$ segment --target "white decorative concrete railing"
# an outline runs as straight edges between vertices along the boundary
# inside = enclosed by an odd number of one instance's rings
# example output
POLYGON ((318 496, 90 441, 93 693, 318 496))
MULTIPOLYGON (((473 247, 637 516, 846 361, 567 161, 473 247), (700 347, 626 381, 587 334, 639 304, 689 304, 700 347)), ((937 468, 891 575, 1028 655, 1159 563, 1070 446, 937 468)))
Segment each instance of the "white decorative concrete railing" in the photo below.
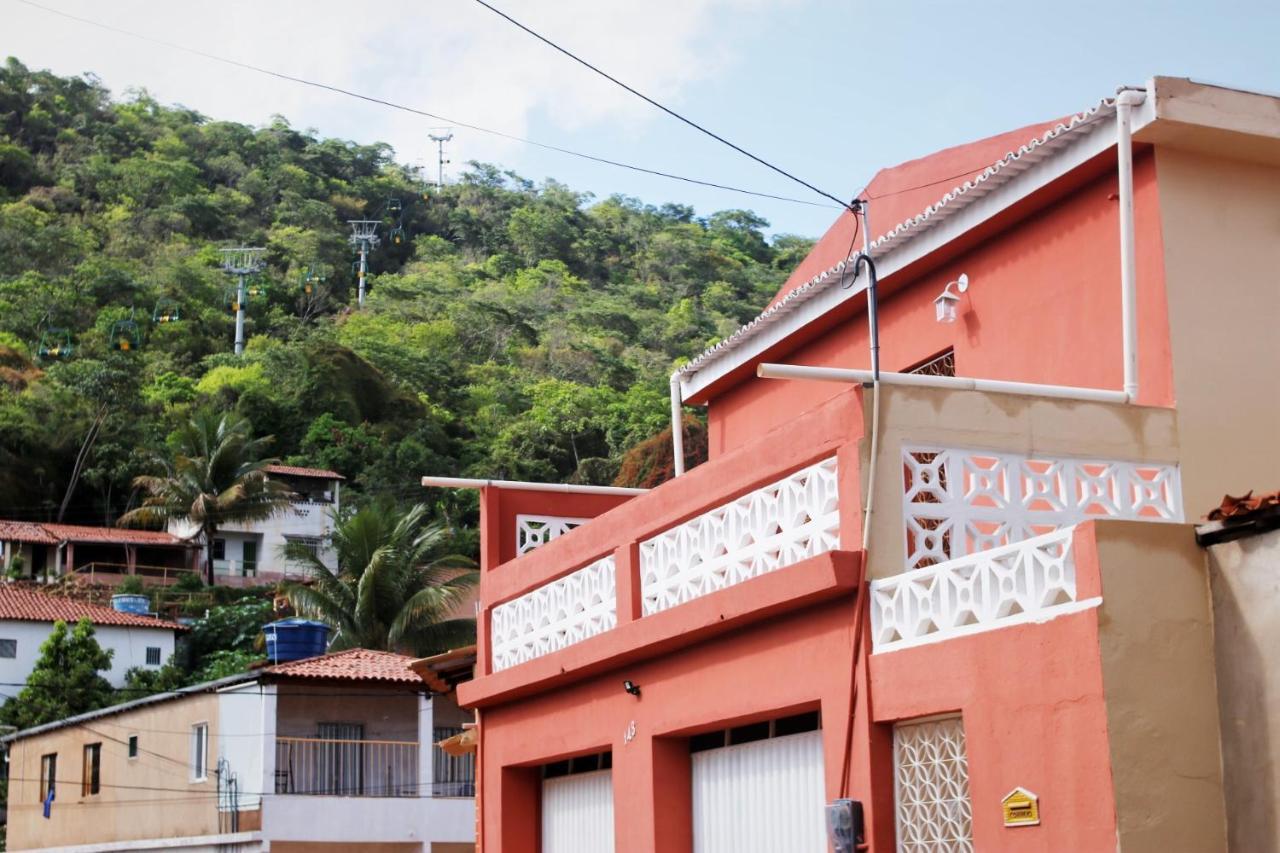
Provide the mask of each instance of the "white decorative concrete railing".
POLYGON ((832 458, 808 467, 640 543, 640 568, 644 615, 653 614, 838 547, 839 519, 836 460, 832 458))
POLYGON ((611 629, 616 625, 617 617, 615 557, 610 555, 555 581, 543 585, 517 598, 493 608, 491 618, 492 669, 498 671, 564 648, 611 629))
POLYGON ((871 611, 874 651, 879 652, 951 638, 1025 622, 1041 621, 1097 604, 1097 600, 1078 601, 1072 544, 1075 528, 1070 528, 871 582, 871 611))
POLYGON ((1179 468, 1171 464, 1025 456, 977 450, 916 446, 903 448, 904 496, 903 514, 906 540, 906 568, 910 570, 998 547, 1095 518, 1175 522, 1183 520, 1179 468))
POLYGON ((517 555, 522 555, 568 532, 584 523, 587 519, 566 517, 531 515, 522 514, 516 517, 517 533, 517 555))

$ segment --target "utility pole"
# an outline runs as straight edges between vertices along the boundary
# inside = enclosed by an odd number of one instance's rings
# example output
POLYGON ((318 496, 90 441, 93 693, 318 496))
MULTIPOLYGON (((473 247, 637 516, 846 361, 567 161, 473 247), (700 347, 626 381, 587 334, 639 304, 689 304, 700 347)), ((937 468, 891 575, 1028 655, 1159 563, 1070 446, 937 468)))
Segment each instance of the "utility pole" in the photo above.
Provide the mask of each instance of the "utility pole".
POLYGON ((380 240, 376 233, 379 224, 379 220, 348 220, 352 228, 352 234, 349 238, 349 242, 358 247, 359 255, 358 280, 358 306, 363 308, 366 288, 367 260, 368 252, 379 244, 380 240))
POLYGON ((438 179, 437 184, 438 188, 443 188, 443 166, 451 161, 445 159, 444 152, 444 144, 452 140, 453 135, 450 131, 444 134, 429 134, 429 138, 438 144, 438 179))
POLYGON ((235 247, 220 250, 223 258, 222 266, 225 273, 238 277, 236 307, 235 355, 241 355, 244 349, 244 323, 245 311, 248 295, 246 285, 246 276, 253 274, 264 268, 265 264, 263 257, 265 248, 235 247))

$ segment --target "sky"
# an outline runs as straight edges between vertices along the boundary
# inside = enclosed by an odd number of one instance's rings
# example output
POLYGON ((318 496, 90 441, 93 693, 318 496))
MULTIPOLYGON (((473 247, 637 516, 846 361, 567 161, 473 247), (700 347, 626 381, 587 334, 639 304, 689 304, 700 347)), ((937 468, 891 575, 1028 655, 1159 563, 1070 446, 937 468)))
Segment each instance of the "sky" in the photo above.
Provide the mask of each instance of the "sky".
MULTIPOLYGON (((490 0, 496 6, 634 87, 836 197, 851 198, 878 169, 1010 129, 1084 110, 1123 84, 1141 84, 1154 75, 1182 76, 1261 91, 1280 92, 1280 2, 1045 2, 804 0, 490 0)), ((110 0, 37 0, 43 5, 148 36, 413 107, 448 118, 656 170, 817 203, 808 205, 749 196, 620 169, 454 126, 446 175, 456 176, 469 160, 492 162, 537 182, 553 179, 601 199, 618 193, 655 204, 691 204, 701 216, 732 207, 752 209, 772 223, 768 231, 818 237, 839 213, 826 199, 710 139, 587 71, 471 0, 423 0, 417 4, 336 2, 332 0, 110 0)), ((0 54, 65 75, 92 72, 122 98, 133 88, 213 117, 260 125, 281 114, 295 127, 362 143, 389 142, 402 162, 435 166, 436 150, 428 137, 445 123, 255 73, 67 19, 14 0, 0 0, 0 54)))

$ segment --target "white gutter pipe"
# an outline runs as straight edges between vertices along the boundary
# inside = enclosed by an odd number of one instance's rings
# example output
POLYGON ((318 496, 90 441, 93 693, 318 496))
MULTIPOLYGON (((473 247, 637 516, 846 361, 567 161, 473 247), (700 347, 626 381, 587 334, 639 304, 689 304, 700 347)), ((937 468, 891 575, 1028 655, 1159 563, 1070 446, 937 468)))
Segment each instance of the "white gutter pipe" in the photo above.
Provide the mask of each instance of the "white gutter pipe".
MULTIPOLYGON (((1122 403, 1130 402, 1126 392, 1086 388, 995 380, 925 375, 881 371, 880 382, 889 385, 941 388, 955 390, 971 390, 994 393, 1005 393, 1093 402, 1122 403)), ((872 372, 865 370, 764 363, 758 366, 757 373, 760 378, 810 380, 865 384, 873 382, 872 372)))
POLYGON ((548 483, 483 479, 423 476, 420 484, 425 487, 468 489, 478 489, 488 487, 496 487, 535 491, 563 493, 606 495, 633 496, 647 493, 647 489, 548 483))
POLYGON ((1146 98, 1145 91, 1125 88, 1118 91, 1116 99, 1118 177, 1123 343, 1123 389, 1130 400, 1136 400, 1138 394, 1137 315, 1136 267, 1131 116, 1132 107, 1142 105, 1146 98))
POLYGON ((685 473, 685 465, 683 439, 682 410, 683 404, 679 373, 673 373, 670 378, 670 395, 672 436, 674 459, 674 475, 678 477, 685 473))

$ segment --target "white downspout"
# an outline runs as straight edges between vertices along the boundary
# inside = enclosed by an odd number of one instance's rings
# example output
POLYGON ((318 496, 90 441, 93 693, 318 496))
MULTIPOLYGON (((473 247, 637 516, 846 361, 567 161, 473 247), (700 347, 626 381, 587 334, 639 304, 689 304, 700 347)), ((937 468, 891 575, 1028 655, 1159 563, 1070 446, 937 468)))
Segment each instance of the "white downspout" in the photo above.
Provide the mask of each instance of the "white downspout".
POLYGON ((1116 98, 1118 177, 1122 306, 1123 346, 1123 389, 1130 402, 1136 402, 1139 388, 1137 344, 1137 298, 1131 118, 1131 109, 1144 103, 1146 96, 1143 90, 1121 89, 1116 98))
POLYGON ((677 477, 685 473, 684 453, 682 427, 682 410, 683 404, 679 373, 673 373, 670 378, 671 422, 674 459, 674 473, 677 477))

